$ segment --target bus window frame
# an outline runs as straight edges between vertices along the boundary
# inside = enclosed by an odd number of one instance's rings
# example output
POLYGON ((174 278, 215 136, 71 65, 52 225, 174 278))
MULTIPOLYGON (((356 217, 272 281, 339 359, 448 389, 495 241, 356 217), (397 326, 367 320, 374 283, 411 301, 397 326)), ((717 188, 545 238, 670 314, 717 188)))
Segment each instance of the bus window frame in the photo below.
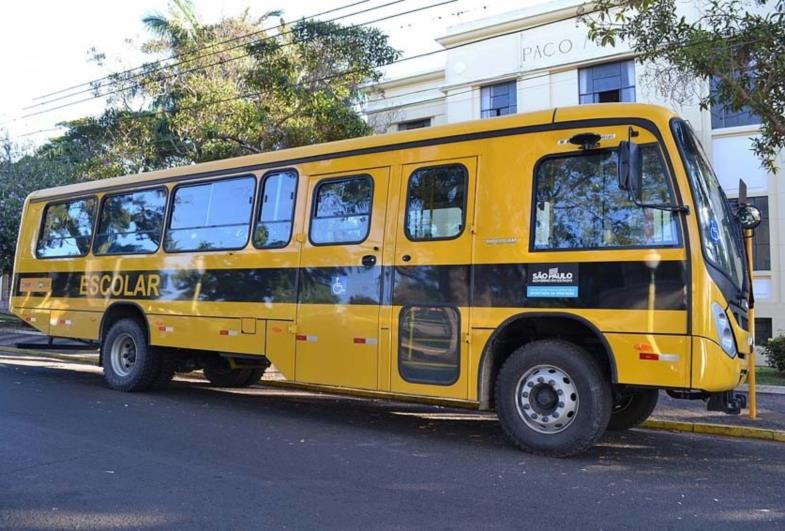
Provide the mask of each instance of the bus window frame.
POLYGON ((94 256, 125 256, 148 255, 157 254, 163 247, 164 237, 166 229, 167 215, 169 208, 170 189, 165 185, 160 185, 152 186, 136 189, 128 189, 128 190, 106 193, 101 197, 96 222, 96 230, 91 243, 91 251, 94 256), (106 199, 115 196, 144 192, 161 189, 165 191, 163 217, 159 243, 156 249, 152 251, 121 253, 97 253, 94 247, 95 243, 95 236, 97 236, 97 230, 100 226, 101 217, 106 199))
POLYGON ((256 203, 253 215, 253 224, 250 235, 251 243, 254 248, 262 251, 287 248, 292 242, 295 227, 297 202, 300 185, 300 174, 296 167, 286 167, 278 169, 272 169, 263 173, 259 181, 259 185, 256 191, 256 203), (263 204, 261 194, 263 194, 268 179, 274 174, 286 173, 290 172, 294 174, 295 178, 295 186, 291 212, 291 228, 289 232, 289 237, 285 244, 277 246, 265 247, 257 246, 253 238, 260 220, 261 212, 263 204))
POLYGON ((45 204, 39 224, 39 228, 36 240, 35 256, 36 260, 71 259, 87 257, 92 254, 92 248, 97 227, 98 219, 98 205, 101 201, 96 193, 84 196, 78 195, 73 197, 69 197, 45 203, 45 204), (42 257, 39 253, 39 248, 45 225, 47 212, 50 206, 55 206, 81 200, 91 198, 96 200, 96 214, 92 224, 90 241, 87 252, 77 255, 71 255, 42 257))
POLYGON ((432 385, 444 387, 452 386, 460 380, 462 371, 462 358, 465 353, 463 350, 461 339, 463 319, 459 305, 447 303, 425 303, 423 304, 413 304, 403 305, 398 313, 398 344, 396 350, 396 363, 399 377, 404 381, 411 384, 426 385, 432 385), (414 307, 441 308, 448 308, 454 310, 457 316, 457 328, 458 336, 456 339, 457 353, 457 369, 454 380, 447 382, 436 382, 432 380, 426 380, 406 377, 401 369, 401 359, 404 320, 401 318, 406 310, 410 310, 414 307))
POLYGON ((449 163, 450 162, 431 166, 422 166, 415 169, 408 176, 406 185, 404 217, 403 229, 404 235, 410 242, 423 242, 446 241, 458 239, 464 234, 466 226, 469 190, 470 176, 468 168, 463 164, 459 162, 449 163), (461 229, 457 234, 453 236, 434 238, 414 238, 410 236, 408 222, 410 209, 409 208, 409 195, 411 184, 411 178, 417 172, 424 169, 431 169, 444 168, 447 167, 459 167, 463 169, 465 178, 465 182, 464 195, 462 208, 461 229))
POLYGON ((368 173, 359 173, 325 178, 316 182, 311 199, 310 212, 308 223, 308 240, 310 244, 315 247, 320 247, 346 245, 357 245, 361 244, 367 240, 371 232, 373 217, 375 186, 375 182, 372 175, 368 173), (318 192, 322 185, 334 182, 340 182, 357 178, 364 178, 369 180, 371 185, 370 194, 370 205, 366 232, 362 239, 355 241, 329 242, 327 243, 315 243, 312 239, 312 223, 315 218, 317 206, 317 198, 318 192))
POLYGON ((257 175, 253 173, 239 173, 241 174, 215 177, 209 177, 199 180, 180 182, 172 187, 170 194, 171 200, 171 204, 167 210, 167 217, 161 247, 166 254, 200 253, 209 252, 214 252, 237 251, 247 248, 251 238, 251 230, 255 209, 256 194, 259 179, 257 175), (245 241, 243 245, 238 247, 213 249, 175 250, 170 251, 166 247, 166 238, 171 229, 170 225, 174 210, 174 200, 178 189, 182 188, 195 186, 239 178, 253 178, 254 186, 251 197, 252 201, 248 225, 248 233, 245 241))
MULTIPOLYGON (((672 219, 676 219, 678 243, 668 245, 636 245, 624 246, 590 247, 550 248, 545 249, 535 247, 537 202, 537 189, 538 173, 542 165, 549 160, 560 158, 583 156, 611 151, 618 151, 618 145, 597 149, 557 153, 550 153, 539 158, 535 163, 532 174, 532 178, 529 246, 529 252, 538 253, 561 252, 612 251, 658 249, 681 249, 685 248, 686 235, 682 221, 682 216, 675 212, 672 219)), ((675 176, 670 165, 670 160, 664 156, 662 144, 658 141, 639 144, 640 147, 656 146, 658 158, 664 171, 670 194, 675 204, 682 205, 682 200, 674 181, 675 176)))

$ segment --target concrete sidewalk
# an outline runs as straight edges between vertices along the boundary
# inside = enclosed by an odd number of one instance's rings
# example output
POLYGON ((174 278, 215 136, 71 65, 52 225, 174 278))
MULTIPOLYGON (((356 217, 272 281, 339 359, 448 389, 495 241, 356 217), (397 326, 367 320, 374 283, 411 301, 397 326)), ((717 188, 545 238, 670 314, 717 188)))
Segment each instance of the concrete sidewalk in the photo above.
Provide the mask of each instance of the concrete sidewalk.
POLYGON ((785 395, 763 392, 759 388, 757 396, 758 419, 751 419, 748 415, 748 410, 743 410, 741 415, 730 415, 719 412, 707 411, 705 404, 702 400, 688 400, 672 399, 664 392, 660 392, 660 400, 653 414, 651 419, 693 423, 703 423, 754 428, 779 430, 785 432, 785 395))

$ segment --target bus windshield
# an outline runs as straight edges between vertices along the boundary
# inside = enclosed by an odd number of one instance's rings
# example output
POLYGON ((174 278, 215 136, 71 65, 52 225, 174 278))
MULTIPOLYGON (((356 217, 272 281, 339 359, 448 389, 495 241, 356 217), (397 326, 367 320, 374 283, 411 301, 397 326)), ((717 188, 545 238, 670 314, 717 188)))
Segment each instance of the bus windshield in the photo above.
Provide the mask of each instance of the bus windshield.
POLYGON ((684 121, 676 121, 673 125, 674 134, 679 145, 687 173, 691 182, 698 219, 701 230, 701 237, 706 259, 727 277, 740 292, 744 286, 745 265, 740 230, 736 219, 700 144, 691 128, 684 121))

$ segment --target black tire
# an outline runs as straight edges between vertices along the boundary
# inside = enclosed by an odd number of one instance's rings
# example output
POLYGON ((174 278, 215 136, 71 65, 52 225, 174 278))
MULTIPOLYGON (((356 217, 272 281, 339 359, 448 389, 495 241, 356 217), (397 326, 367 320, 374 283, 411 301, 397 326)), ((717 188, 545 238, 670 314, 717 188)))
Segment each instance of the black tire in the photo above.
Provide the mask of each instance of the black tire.
POLYGON ((651 415, 657 404, 659 395, 658 389, 637 389, 620 391, 616 395, 612 412, 608 427, 609 430, 619 431, 629 429, 637 426, 644 422, 651 415))
POLYGON ((164 376, 161 370, 163 365, 161 352, 151 347, 148 343, 144 327, 134 318, 125 318, 119 320, 112 325, 102 341, 102 364, 106 383, 113 389, 126 392, 135 392, 147 390, 159 383, 164 376))
POLYGON ((266 369, 257 368, 259 369, 250 369, 250 373, 247 379, 242 385, 242 387, 249 387, 259 383, 264 374, 266 369))
POLYGON ((608 425, 612 407, 612 396, 610 382, 598 362, 581 347, 563 340, 538 340, 520 347, 507 358, 498 373, 495 389, 496 410, 502 426, 510 440, 522 450, 538 455, 564 457, 577 454, 589 448, 602 436, 608 425))
POLYGON ((159 349, 160 361, 160 365, 157 377, 150 388, 158 390, 166 388, 175 376, 179 362, 177 355, 169 349, 159 349))
POLYGON ((260 380, 266 369, 252 369, 248 368, 234 369, 229 368, 228 364, 214 364, 216 365, 205 367, 203 370, 205 376, 211 384, 220 387, 247 387, 255 384, 260 380))

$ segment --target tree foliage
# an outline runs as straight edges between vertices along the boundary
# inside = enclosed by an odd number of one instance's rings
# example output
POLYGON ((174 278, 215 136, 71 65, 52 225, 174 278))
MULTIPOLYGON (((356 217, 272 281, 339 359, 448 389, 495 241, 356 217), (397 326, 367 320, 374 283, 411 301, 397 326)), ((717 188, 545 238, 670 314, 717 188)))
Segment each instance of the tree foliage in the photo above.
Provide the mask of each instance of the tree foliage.
POLYGON ((652 69, 656 87, 664 96, 670 96, 699 79, 713 84, 714 90, 699 96, 701 106, 721 105, 734 113, 748 108, 761 118, 761 135, 753 139, 753 149, 764 165, 772 172, 776 171, 775 158, 785 146, 785 0, 709 0, 695 17, 685 11, 685 4, 676 0, 598 0, 582 11, 582 20, 588 25, 589 37, 602 46, 613 46, 619 41, 626 41, 641 61, 648 62, 652 69))
POLYGON ((125 170, 138 171, 190 162, 200 162, 364 135, 371 132, 358 110, 363 85, 380 77, 379 67, 394 61, 399 53, 387 44, 387 37, 375 28, 344 26, 331 22, 301 20, 288 25, 283 21, 273 34, 263 30, 278 13, 271 12, 254 21, 248 13, 210 25, 200 23, 187 1, 174 1, 169 16, 158 15, 146 17, 144 21, 153 37, 141 46, 145 53, 174 58, 166 69, 152 61, 140 71, 118 73, 95 90, 112 93, 112 107, 100 118, 108 125, 102 130, 115 138, 106 154, 104 165, 126 164, 125 170), (141 109, 132 107, 139 100, 145 104, 141 109))

